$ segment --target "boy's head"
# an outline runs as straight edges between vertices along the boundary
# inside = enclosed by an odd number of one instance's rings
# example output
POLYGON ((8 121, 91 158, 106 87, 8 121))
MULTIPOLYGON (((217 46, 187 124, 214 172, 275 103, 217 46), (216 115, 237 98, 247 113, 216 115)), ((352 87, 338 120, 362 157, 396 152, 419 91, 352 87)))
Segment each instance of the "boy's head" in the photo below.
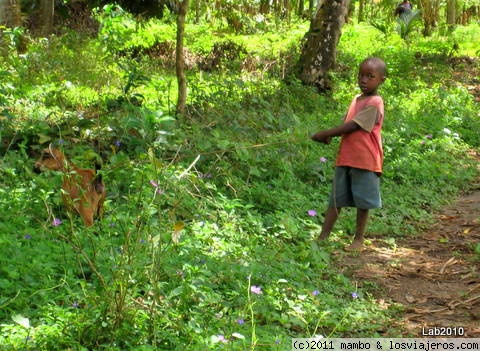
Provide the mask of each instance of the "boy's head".
POLYGON ((378 88, 385 80, 387 71, 385 62, 381 59, 376 57, 370 57, 361 62, 359 67, 358 84, 361 90, 364 95, 372 95, 376 94, 378 88))

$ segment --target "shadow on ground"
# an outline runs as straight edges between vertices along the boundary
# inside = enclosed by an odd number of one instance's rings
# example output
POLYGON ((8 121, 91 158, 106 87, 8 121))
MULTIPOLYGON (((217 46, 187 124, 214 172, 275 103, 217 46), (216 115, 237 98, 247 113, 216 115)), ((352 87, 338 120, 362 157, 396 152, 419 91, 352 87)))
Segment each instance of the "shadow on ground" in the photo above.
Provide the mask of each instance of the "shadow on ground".
POLYGON ((340 253, 337 257, 347 274, 360 286, 368 282, 377 284, 381 288, 375 293, 378 300, 386 304, 397 303, 403 306, 405 312, 401 323, 406 335, 421 337, 423 328, 434 327, 464 327, 466 337, 480 337, 480 253, 475 253, 475 248, 480 242, 480 183, 474 185, 472 190, 458 199, 455 203, 437 214, 435 223, 425 232, 416 237, 394 242, 387 241, 380 238, 372 239, 372 245, 367 246, 366 250, 359 254, 340 253))

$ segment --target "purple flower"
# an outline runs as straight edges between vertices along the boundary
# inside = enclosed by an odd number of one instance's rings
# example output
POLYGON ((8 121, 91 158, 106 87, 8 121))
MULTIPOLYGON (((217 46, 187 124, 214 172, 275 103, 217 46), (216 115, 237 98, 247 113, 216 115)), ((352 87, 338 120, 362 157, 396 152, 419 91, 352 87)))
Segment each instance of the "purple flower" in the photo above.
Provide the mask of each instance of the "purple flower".
POLYGON ((324 163, 327 162, 327 158, 323 157, 320 157, 320 162, 324 163))
POLYGON ((351 295, 353 299, 357 299, 359 296, 356 292, 352 292, 351 295))
POLYGON ((251 292, 255 294, 262 294, 262 290, 260 286, 252 285, 250 289, 251 292))
POLYGON ((114 143, 114 144, 118 149, 121 145, 121 142, 118 140, 117 139, 114 143))
POLYGON ((307 211, 308 215, 313 217, 317 215, 317 212, 314 210, 309 210, 307 211))
POLYGON ((29 240, 33 237, 31 235, 27 233, 27 234, 24 235, 24 239, 29 240))
POLYGON ((147 242, 143 239, 141 239, 138 241, 142 244, 145 244, 147 242))
POLYGON ((72 307, 75 308, 79 308, 79 303, 76 301, 72 303, 72 307))
POLYGON ((150 184, 156 189, 156 193, 161 194, 165 193, 164 192, 164 191, 160 189, 158 183, 153 180, 150 180, 150 184))
POLYGON ((62 221, 58 218, 54 218, 52 222, 52 225, 56 227, 61 225, 62 223, 62 221))
POLYGON ((243 325, 245 323, 244 319, 240 319, 242 318, 236 320, 236 321, 239 325, 243 325))
POLYGON ((217 335, 217 338, 218 342, 226 343, 229 341, 224 337, 226 336, 219 334, 221 335, 217 335))
POLYGON ((424 138, 428 139, 432 139, 433 138, 432 134, 428 134, 424 136, 426 137, 424 138))
POLYGON ((313 296, 316 296, 320 294, 320 291, 318 290, 314 290, 312 293, 313 296))

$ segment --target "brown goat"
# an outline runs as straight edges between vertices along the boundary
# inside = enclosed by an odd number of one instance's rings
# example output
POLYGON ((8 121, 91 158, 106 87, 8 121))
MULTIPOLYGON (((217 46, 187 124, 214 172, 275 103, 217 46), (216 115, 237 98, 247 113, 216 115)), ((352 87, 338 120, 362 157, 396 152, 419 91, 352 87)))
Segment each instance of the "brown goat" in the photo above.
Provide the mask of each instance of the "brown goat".
POLYGON ((68 161, 65 156, 59 149, 50 146, 43 150, 40 158, 35 163, 35 171, 41 171, 45 169, 55 170, 63 172, 62 197, 66 206, 69 211, 75 210, 82 218, 86 226, 92 226, 94 218, 102 216, 103 205, 106 195, 105 187, 101 175, 97 174, 95 169, 80 169, 71 162, 68 161))

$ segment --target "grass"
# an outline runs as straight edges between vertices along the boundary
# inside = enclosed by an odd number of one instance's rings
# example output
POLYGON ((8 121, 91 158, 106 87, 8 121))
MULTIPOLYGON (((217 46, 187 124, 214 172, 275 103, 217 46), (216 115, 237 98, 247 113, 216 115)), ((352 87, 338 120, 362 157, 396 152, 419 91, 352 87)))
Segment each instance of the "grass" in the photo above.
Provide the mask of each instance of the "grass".
MULTIPOLYGON (((389 79, 381 90, 388 107, 384 133, 386 158, 382 189, 385 208, 374 212, 368 232, 389 239, 416 234, 421 226, 428 225, 433 211, 456 195, 477 173, 467 151, 478 146, 478 109, 466 89, 449 81, 450 67, 438 38, 412 40, 407 47, 394 33, 380 44, 376 28, 348 24, 340 41, 339 67, 334 73, 336 86, 332 96, 319 96, 315 91, 298 83, 290 74, 305 23, 299 23, 292 32, 282 28, 257 35, 228 35, 246 51, 223 63, 221 70, 189 69, 189 117, 173 117, 176 85, 171 72, 146 55, 129 56, 130 47, 106 46, 103 37, 85 38, 72 33, 31 43, 25 55, 16 55, 13 46, 0 59, 0 84, 2 157, 1 162, 0 212, 9 218, 0 222, 0 241, 3 255, 0 259, 0 344, 4 350, 30 349, 49 350, 218 350, 284 350, 290 347, 291 338, 317 335, 343 337, 402 336, 402 331, 395 322, 400 306, 385 307, 377 301, 369 284, 358 288, 337 267, 331 254, 350 240, 354 224, 351 212, 343 214, 329 243, 319 247, 312 239, 318 234, 330 187, 337 144, 321 147, 308 139, 315 130, 337 125, 356 89, 355 67, 366 55, 382 55, 389 67, 389 79), (79 166, 88 167, 100 160, 108 194, 105 217, 89 229, 64 211, 58 190, 62 177, 55 173, 34 174, 31 170, 37 151, 50 142, 60 146, 79 166), (253 69, 240 69, 247 58, 254 62, 253 69), (54 226, 56 217, 63 223, 54 226)), ((105 18, 109 35, 126 36, 118 42, 149 44, 171 32, 158 23, 121 31, 105 18), (163 28, 158 34, 151 28, 163 28)), ((211 52, 215 40, 207 27, 191 27, 194 34, 186 40, 197 61, 211 52)), ((460 48, 470 52, 471 29, 457 28, 460 48)))

